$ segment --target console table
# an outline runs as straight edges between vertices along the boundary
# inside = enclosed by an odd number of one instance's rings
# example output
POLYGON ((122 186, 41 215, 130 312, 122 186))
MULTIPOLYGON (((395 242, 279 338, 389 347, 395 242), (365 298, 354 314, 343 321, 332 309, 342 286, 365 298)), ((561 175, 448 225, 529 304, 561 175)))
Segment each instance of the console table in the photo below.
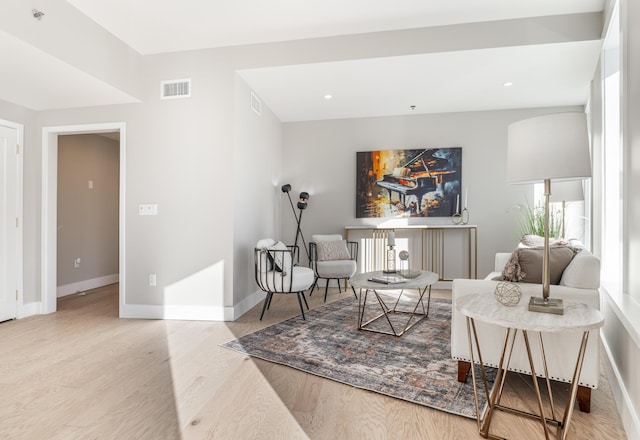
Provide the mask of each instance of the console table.
POLYGON ((397 251, 406 250, 410 253, 410 269, 422 270, 437 273, 439 277, 438 281, 451 281, 455 278, 477 278, 478 239, 477 225, 414 225, 392 226, 345 226, 345 237, 351 241, 357 241, 359 245, 358 272, 369 272, 385 269, 386 247, 389 232, 394 231, 397 251))
POLYGON ((512 307, 503 306, 491 295, 472 295, 457 298, 455 306, 466 318, 468 338, 472 364, 476 363, 474 352, 474 344, 478 357, 478 361, 488 404, 483 415, 480 410, 478 400, 477 380, 475 368, 471 367, 479 434, 486 438, 501 438, 488 434, 493 414, 496 409, 522 416, 530 417, 540 420, 546 439, 550 439, 549 424, 556 425, 556 438, 562 440, 566 438, 575 403, 579 379, 590 330, 600 328, 605 323, 601 312, 581 303, 566 303, 563 315, 548 314, 528 311, 527 301, 523 301, 512 307), (542 333, 568 332, 582 332, 582 337, 578 352, 569 394, 561 421, 557 419, 544 349, 542 333), (500 401, 508 371, 510 356, 519 331, 526 348, 532 375, 532 380, 537 399, 539 414, 532 414, 522 410, 501 405, 500 401), (480 321, 506 328, 496 380, 490 395, 476 329, 475 321, 480 321), (539 388, 529 341, 528 332, 537 332, 541 351, 541 358, 549 401, 550 417, 546 417, 539 388))

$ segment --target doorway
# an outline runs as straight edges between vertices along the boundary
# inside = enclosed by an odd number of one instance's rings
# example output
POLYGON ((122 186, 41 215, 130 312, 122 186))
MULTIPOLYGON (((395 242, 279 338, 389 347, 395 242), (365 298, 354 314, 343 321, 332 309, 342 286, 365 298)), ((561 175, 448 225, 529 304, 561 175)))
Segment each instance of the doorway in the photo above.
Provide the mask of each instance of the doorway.
POLYGON ((0 119, 0 267, 0 322, 16 318, 19 314, 19 305, 23 299, 21 295, 22 289, 23 270, 22 253, 23 246, 22 229, 22 214, 23 130, 24 126, 0 119))
POLYGON ((114 132, 119 133, 119 187, 118 202, 119 208, 118 233, 119 313, 121 317, 126 296, 125 283, 125 222, 126 166, 126 123, 105 123, 83 125, 48 127, 43 128, 42 155, 43 153, 42 184, 42 272, 41 276, 42 292, 41 313, 51 313, 57 310, 57 257, 58 253, 57 242, 57 208, 58 160, 58 136, 80 134, 96 134, 114 132))

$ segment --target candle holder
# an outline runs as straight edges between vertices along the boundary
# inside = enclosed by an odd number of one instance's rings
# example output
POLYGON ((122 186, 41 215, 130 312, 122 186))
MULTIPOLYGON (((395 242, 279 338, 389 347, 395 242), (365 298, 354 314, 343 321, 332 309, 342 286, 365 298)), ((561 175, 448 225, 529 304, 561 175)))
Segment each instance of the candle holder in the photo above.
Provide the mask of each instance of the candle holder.
POLYGON ((393 245, 389 245, 387 246, 386 257, 386 269, 382 272, 390 274, 392 273, 396 273, 396 255, 395 246, 393 245))

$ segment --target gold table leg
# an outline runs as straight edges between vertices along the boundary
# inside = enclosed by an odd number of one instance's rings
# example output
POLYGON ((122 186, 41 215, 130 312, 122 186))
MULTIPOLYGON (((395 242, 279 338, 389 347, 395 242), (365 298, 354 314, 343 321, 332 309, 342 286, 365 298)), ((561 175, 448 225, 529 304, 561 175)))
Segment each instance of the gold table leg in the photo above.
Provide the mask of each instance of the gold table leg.
POLYGON ((589 331, 584 331, 571 384, 569 395, 565 408, 562 421, 556 420, 550 380, 548 372, 544 347, 541 334, 539 332, 539 340, 552 417, 545 418, 541 393, 539 388, 529 341, 528 332, 523 330, 522 333, 530 367, 533 385, 536 395, 539 411, 539 415, 500 405, 500 400, 503 393, 511 357, 517 334, 517 329, 506 328, 498 370, 493 388, 490 394, 474 319, 467 316, 466 320, 469 351, 471 359, 471 369, 477 422, 479 434, 484 438, 499 439, 504 439, 489 433, 493 414, 496 409, 518 415, 536 419, 541 422, 546 440, 550 439, 549 423, 556 425, 556 440, 565 440, 574 409, 578 386, 578 382, 587 346, 589 331), (476 350, 483 382, 487 404, 485 411, 481 412, 479 405, 477 378, 475 370, 476 359, 475 354, 476 350), (508 358, 505 365, 506 349, 510 349, 508 358))

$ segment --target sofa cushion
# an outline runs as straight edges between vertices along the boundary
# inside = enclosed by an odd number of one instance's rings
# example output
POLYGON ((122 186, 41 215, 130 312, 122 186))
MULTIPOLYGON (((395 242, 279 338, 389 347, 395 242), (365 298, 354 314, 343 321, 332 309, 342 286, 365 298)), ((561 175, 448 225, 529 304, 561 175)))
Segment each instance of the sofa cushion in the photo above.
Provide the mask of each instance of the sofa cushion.
POLYGON ((600 260, 587 250, 580 250, 576 255, 563 272, 562 277, 559 284, 565 286, 570 287, 590 289, 598 289, 600 286, 600 260))
MULTIPOLYGON (((536 247, 534 248, 518 248, 512 254, 504 269, 500 278, 505 281, 533 283, 542 284, 542 272, 544 247, 536 247)), ((568 246, 555 246, 550 248, 550 258, 549 262, 550 272, 550 284, 557 285, 560 283, 564 270, 570 263, 578 250, 568 246)))
POLYGON ((346 240, 340 240, 338 241, 320 241, 316 243, 317 251, 317 260, 320 261, 347 260, 351 259, 349 251, 347 247, 346 240))

